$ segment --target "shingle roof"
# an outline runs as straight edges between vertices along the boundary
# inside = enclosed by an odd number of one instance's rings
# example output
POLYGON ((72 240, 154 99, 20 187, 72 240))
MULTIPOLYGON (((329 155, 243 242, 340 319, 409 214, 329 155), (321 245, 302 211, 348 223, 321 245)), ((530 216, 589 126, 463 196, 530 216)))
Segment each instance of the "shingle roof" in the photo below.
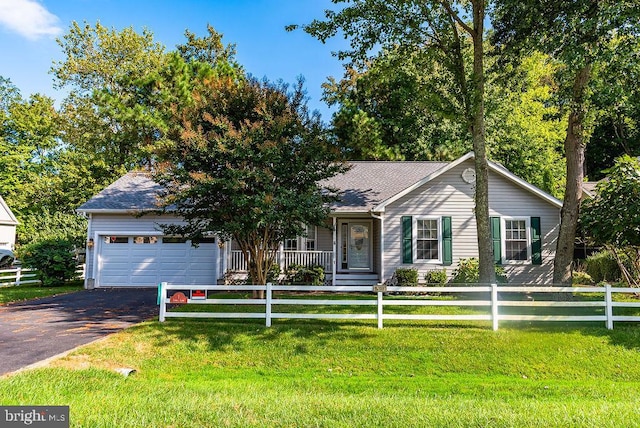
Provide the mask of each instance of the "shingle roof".
POLYGON ((147 173, 139 172, 129 172, 120 178, 79 207, 77 211, 132 211, 157 209, 156 201, 157 196, 162 189, 162 187, 151 179, 147 173))
MULTIPOLYGON (((352 168, 344 174, 340 174, 322 182, 323 185, 339 189, 342 193, 342 201, 332 204, 332 209, 341 212, 367 212, 380 203, 406 189, 431 174, 448 165, 448 162, 412 162, 408 161, 398 162, 370 161, 351 162, 352 168)), ((80 212, 103 211, 132 211, 157 209, 156 198, 162 187, 151 180, 148 174, 140 172, 130 172, 119 179, 78 208, 80 212)))
POLYGON ((359 212, 368 211, 382 202, 406 189, 431 174, 447 166, 449 162, 420 162, 404 161, 400 162, 370 161, 351 162, 352 168, 344 174, 340 174, 322 182, 323 185, 336 188, 342 191, 342 200, 332 205, 333 210, 343 212, 355 211, 359 212))

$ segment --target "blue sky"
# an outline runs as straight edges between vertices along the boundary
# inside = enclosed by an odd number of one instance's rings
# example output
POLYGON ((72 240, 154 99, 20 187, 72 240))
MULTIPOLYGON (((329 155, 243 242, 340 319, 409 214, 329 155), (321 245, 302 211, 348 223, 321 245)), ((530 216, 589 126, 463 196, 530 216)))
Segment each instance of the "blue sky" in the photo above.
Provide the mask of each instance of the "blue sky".
POLYGON ((36 92, 48 95, 59 101, 65 95, 53 89, 53 80, 49 71, 54 60, 63 60, 60 48, 55 40, 66 33, 72 21, 94 23, 98 21, 104 26, 120 30, 132 26, 138 33, 145 27, 152 31, 156 40, 172 50, 176 44, 183 43, 185 28, 201 36, 205 36, 208 23, 224 35, 223 42, 237 44, 237 58, 247 71, 259 78, 266 77, 273 81, 281 79, 292 84, 299 75, 304 76, 306 89, 310 98, 309 106, 320 111, 324 120, 329 122, 331 110, 321 100, 322 92, 321 85, 330 75, 340 79, 343 73, 341 62, 331 55, 331 51, 346 46, 346 41, 337 39, 324 44, 301 31, 287 32, 283 28, 289 24, 304 24, 323 16, 324 9, 333 7, 329 0, 55 0, 0 0, 0 75, 11 80, 20 90, 24 98, 36 92))

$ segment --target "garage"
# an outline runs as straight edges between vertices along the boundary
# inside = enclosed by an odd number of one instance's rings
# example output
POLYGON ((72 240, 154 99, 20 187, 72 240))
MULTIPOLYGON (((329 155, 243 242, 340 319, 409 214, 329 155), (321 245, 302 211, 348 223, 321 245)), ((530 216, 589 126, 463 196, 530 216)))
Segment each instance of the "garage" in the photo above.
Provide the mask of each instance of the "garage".
POLYGON ((111 235, 98 235, 96 248, 97 268, 95 286, 100 287, 122 286, 141 287, 156 286, 161 282, 180 284, 211 285, 216 283, 218 276, 218 262, 219 248, 214 238, 209 238, 195 247, 189 241, 176 237, 141 235, 109 234, 111 235))

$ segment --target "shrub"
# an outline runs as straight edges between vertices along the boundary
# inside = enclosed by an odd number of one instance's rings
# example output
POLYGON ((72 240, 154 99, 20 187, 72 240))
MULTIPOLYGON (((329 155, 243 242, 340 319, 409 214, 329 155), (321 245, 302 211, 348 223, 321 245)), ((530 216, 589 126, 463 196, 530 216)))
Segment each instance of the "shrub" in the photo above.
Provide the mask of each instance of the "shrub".
POLYGON ((590 285, 594 282, 592 278, 588 273, 581 271, 574 271, 573 274, 572 279, 572 283, 575 285, 590 285))
POLYGON ((274 284, 278 283, 281 272, 281 269, 279 265, 280 264, 274 263, 271 267, 267 273, 267 282, 270 283, 274 284))
POLYGON ((594 282, 598 283, 603 281, 614 282, 618 281, 620 279, 621 275, 620 269, 612 253, 606 249, 588 256, 584 262, 585 268, 585 272, 591 277, 594 282))
POLYGON ((304 266, 297 264, 291 264, 285 271, 285 282, 296 285, 324 285, 325 272, 323 267, 318 265, 304 266))
POLYGON ((26 266, 37 270, 43 286, 50 286, 61 285, 66 281, 74 278, 76 269, 76 260, 74 252, 74 246, 70 241, 62 239, 49 239, 26 246, 22 252, 23 262, 26 266))
POLYGON ((442 270, 431 270, 425 273, 424 278, 426 283, 428 284, 443 285, 447 282, 447 278, 446 269, 443 268, 442 270))
POLYGON ((398 268, 395 272, 396 277, 398 286, 418 286, 418 270, 411 268, 398 268))
MULTIPOLYGON (((460 259, 457 269, 453 273, 452 283, 461 284, 471 284, 479 282, 479 260, 475 258, 469 258, 465 259, 460 259)), ((502 266, 496 265, 495 270, 496 279, 497 283, 507 283, 508 281, 504 268, 502 266)))

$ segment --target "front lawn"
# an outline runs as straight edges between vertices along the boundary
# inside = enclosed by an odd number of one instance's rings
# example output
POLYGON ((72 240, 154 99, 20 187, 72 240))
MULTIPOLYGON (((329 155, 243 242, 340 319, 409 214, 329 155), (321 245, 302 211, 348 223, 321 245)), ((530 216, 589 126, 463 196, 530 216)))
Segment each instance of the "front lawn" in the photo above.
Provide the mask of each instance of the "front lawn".
POLYGON ((46 287, 34 284, 14 286, 4 286, 0 287, 0 304, 3 304, 37 298, 50 296, 83 290, 83 281, 79 280, 72 281, 60 286, 46 287))
POLYGON ((385 322, 385 328, 379 331, 371 322, 278 320, 272 328, 265 328, 262 321, 236 321, 171 319, 164 323, 148 322, 83 348, 53 363, 48 367, 0 379, 0 405, 70 405, 72 426, 103 427, 151 427, 262 426, 283 427, 314 426, 320 427, 533 426, 599 427, 640 426, 640 327, 619 322, 612 332, 597 324, 510 324, 493 333, 486 323, 385 322), (138 371, 127 378, 115 372, 114 368, 131 367, 138 371))

